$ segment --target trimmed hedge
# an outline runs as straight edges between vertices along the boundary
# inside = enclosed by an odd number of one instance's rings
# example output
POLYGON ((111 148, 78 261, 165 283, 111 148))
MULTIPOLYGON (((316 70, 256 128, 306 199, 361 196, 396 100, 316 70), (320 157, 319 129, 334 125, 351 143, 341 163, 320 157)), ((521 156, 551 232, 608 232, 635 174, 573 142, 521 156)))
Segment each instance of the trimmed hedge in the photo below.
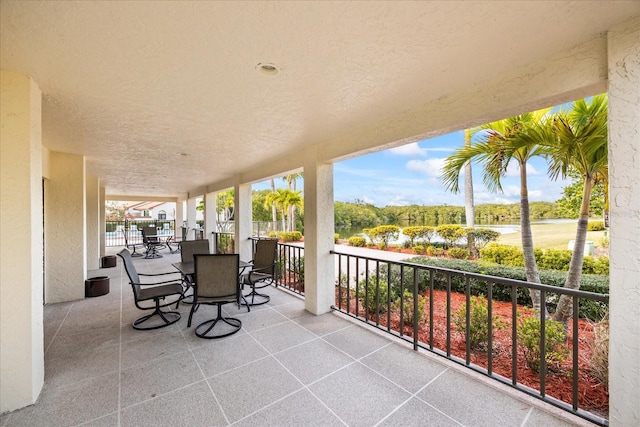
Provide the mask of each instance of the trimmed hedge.
POLYGON ((364 247, 366 244, 366 240, 364 237, 360 236, 352 236, 348 239, 348 243, 350 246, 359 247, 364 247))
MULTIPOLYGON (((405 261, 429 266, 519 280, 526 281, 526 275, 523 267, 511 267, 466 260, 423 257, 415 257, 405 261)), ((581 290, 602 294, 607 294, 609 290, 609 277, 604 275, 585 275, 581 279, 581 290)), ((608 304, 587 300, 580 300, 580 316, 596 321, 600 321, 608 309, 608 304)), ((566 279, 566 273, 552 270, 540 270, 541 283, 552 286, 563 287, 566 279)), ((496 284, 492 288, 493 298, 500 301, 511 301, 511 286, 496 284)), ((486 280, 470 279, 470 294, 475 295, 487 295, 487 284, 486 280)), ((400 267, 393 265, 391 271, 391 282, 394 294, 400 292, 400 267)), ((465 293, 465 277, 454 275, 451 278, 451 291, 465 293)), ((417 274, 419 291, 423 292, 429 288, 429 271, 419 270, 417 274)), ((531 306, 531 302, 528 289, 517 287, 517 300, 519 304, 531 306)), ((446 274, 441 273, 434 273, 434 289, 446 290, 447 282, 446 274)), ((410 267, 404 267, 404 289, 413 282, 414 269, 410 267)), ((547 295, 547 308, 554 313, 560 294, 547 295)), ((386 265, 381 267, 381 275, 385 278, 387 274, 386 265)))

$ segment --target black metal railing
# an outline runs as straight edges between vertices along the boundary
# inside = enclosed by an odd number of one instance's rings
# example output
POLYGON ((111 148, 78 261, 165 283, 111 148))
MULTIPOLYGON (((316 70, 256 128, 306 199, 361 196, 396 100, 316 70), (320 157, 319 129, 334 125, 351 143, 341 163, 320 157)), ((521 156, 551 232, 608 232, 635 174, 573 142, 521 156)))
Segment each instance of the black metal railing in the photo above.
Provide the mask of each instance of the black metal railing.
POLYGON ((583 305, 589 307, 592 314, 594 304, 605 312, 608 308, 608 295, 594 293, 428 266, 414 263, 389 261, 331 251, 336 255, 337 270, 335 310, 345 314, 412 343, 415 350, 421 348, 437 354, 597 424, 608 425, 608 420, 585 408, 580 398, 580 378, 585 368, 579 368, 581 332, 578 321, 570 321, 568 331, 563 330, 561 348, 550 345, 558 337, 551 334, 559 323, 547 321, 544 310, 537 313, 523 304, 528 300, 529 289, 540 291, 541 301, 556 300, 559 295, 569 295, 573 304, 573 319, 579 319, 583 305), (538 384, 524 384, 518 379, 522 369, 538 370, 538 384), (570 382, 571 396, 559 395, 554 390, 562 383, 567 389, 565 381, 570 382), (523 357, 532 367, 522 368, 523 357), (497 315, 498 306, 507 312, 497 315), (569 350, 569 355, 565 354, 563 348, 569 350), (478 332, 482 339, 478 343, 478 332))
POLYGON ((278 286, 281 286, 290 291, 303 295, 305 290, 304 285, 304 247, 295 245, 283 243, 278 243, 277 248, 277 280, 278 286))
POLYGON ((133 220, 131 221, 106 221, 105 226, 105 247, 122 246, 129 247, 133 245, 140 245, 143 243, 142 234, 143 227, 156 227, 158 235, 175 238, 175 220, 133 220))

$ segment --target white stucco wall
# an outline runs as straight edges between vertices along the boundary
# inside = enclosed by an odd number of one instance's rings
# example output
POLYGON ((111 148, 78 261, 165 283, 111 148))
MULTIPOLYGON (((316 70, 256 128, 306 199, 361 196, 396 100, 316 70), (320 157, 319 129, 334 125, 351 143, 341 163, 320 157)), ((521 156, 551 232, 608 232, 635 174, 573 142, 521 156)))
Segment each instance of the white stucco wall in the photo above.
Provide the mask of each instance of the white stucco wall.
POLYGON ((640 176, 640 18, 609 32, 609 135, 610 219, 610 336, 609 362, 610 422, 612 426, 640 426, 640 187, 638 183, 640 176))
POLYGON ((312 149, 305 152, 304 176, 304 217, 305 231, 304 235, 305 243, 305 308, 312 313, 319 315, 330 311, 335 299, 334 288, 334 257, 330 252, 334 247, 334 219, 333 168, 332 164, 318 162, 316 150, 312 149))
POLYGON ((16 409, 35 402, 42 388, 44 380, 43 294, 42 193, 41 91, 31 78, 1 70, 0 78, 0 278, 0 413, 16 409))
POLYGON ((94 270, 99 268, 100 248, 100 221, 99 208, 100 210, 99 199, 99 178, 93 175, 87 175, 86 180, 86 215, 87 255, 87 270, 94 270))
POLYGON ((50 179, 45 182, 45 227, 47 231, 46 246, 46 271, 45 302, 51 303, 75 300, 84 298, 84 280, 86 276, 87 257, 86 244, 85 159, 81 156, 56 152, 50 152, 50 179))

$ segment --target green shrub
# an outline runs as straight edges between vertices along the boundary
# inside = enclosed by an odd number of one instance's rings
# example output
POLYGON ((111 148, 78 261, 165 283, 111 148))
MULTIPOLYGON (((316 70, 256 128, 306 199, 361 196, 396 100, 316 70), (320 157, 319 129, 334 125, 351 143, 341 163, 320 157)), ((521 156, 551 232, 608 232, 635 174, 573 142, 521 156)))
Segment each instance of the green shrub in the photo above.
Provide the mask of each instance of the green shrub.
POLYGON ((587 226, 587 230, 590 231, 601 231, 605 230, 605 226, 603 221, 590 221, 587 226))
POLYGON ((302 238, 302 233, 299 231, 294 231, 290 232, 279 232, 278 234, 278 238, 284 242, 289 242, 300 241, 302 238))
POLYGON ((350 246, 359 247, 363 247, 365 246, 367 242, 365 238, 361 236, 352 236, 348 239, 348 243, 350 246))
MULTIPOLYGON (((540 332, 541 322, 538 316, 524 317, 519 323, 517 330, 517 337, 519 346, 522 347, 527 365, 536 372, 539 372, 541 360, 540 341, 540 332)), ((563 324, 549 319, 545 321, 545 358, 547 370, 558 371, 553 367, 567 358, 569 350, 565 343, 566 337, 563 324)))
POLYGON ((441 225, 436 228, 437 233, 445 242, 447 248, 453 246, 456 241, 466 236, 466 230, 459 225, 455 224, 444 224, 446 225, 441 225))
POLYGON ((334 242, 336 245, 339 241, 340 236, 339 233, 334 233, 334 242))
POLYGON ((522 250, 519 249, 513 246, 505 245, 494 243, 490 243, 484 248, 480 250, 480 256, 483 261, 492 262, 498 264, 512 266, 524 266, 524 258, 522 250))
POLYGON ((366 279, 361 280, 358 284, 357 296, 361 301, 362 305, 368 313, 382 313, 386 312, 389 295, 389 286, 386 280, 378 278, 374 275, 369 277, 368 284, 366 279))
POLYGON ((428 246, 426 250, 426 254, 430 256, 434 256, 435 257, 444 255, 444 249, 433 246, 428 246))
POLYGON ((378 243, 380 248, 386 248, 390 240, 394 240, 398 239, 400 231, 400 227, 393 225, 382 225, 371 229, 367 229, 363 230, 370 238, 373 242, 378 243))
MULTIPOLYGON (((517 280, 526 281, 525 269, 521 267, 512 267, 476 261, 418 256, 405 261, 437 268, 443 268, 517 280)), ((580 290, 601 294, 609 294, 609 275, 582 274, 580 290)), ((579 300, 579 312, 581 317, 597 321, 603 318, 608 309, 608 304, 590 300, 583 299, 579 300)), ((550 270, 540 270, 540 277, 543 284, 559 287, 563 287, 568 273, 550 270)), ((506 285, 494 284, 492 293, 493 299, 503 301, 511 301, 511 287, 506 285)), ((486 280, 470 279, 470 291, 472 295, 486 295, 488 291, 486 280)), ((451 276, 451 289, 456 292, 465 292, 466 288, 465 281, 462 276, 451 276)), ((429 288, 429 271, 418 271, 418 284, 420 293, 429 288)), ((522 287, 517 287, 517 300, 519 304, 531 306, 531 302, 528 290, 522 287)), ((446 290, 446 276, 436 272, 434 282, 435 289, 446 290)), ((547 294, 547 307, 551 312, 555 311, 560 294, 547 294)), ((405 268, 405 288, 413 281, 413 268, 405 268)), ((399 267, 392 268, 391 282, 394 287, 399 283, 399 267)))
POLYGON ((448 250, 447 254, 451 257, 457 259, 467 259, 471 256, 468 250, 461 248, 452 248, 448 250))
POLYGON ((583 260, 583 265, 582 270, 583 274, 588 274, 609 275, 609 258, 605 257, 599 257, 597 258, 589 256, 585 256, 583 260))
POLYGON ((430 242, 433 237, 435 233, 435 227, 429 226, 409 226, 402 229, 402 233, 408 237, 409 237, 409 247, 413 246, 417 241, 423 241, 430 242))
POLYGON ((572 255, 572 251, 570 250, 548 249, 544 251, 542 256, 538 263, 538 268, 543 269, 563 271, 568 271, 572 255))
MULTIPOLYGON (((474 296, 470 298, 471 308, 470 314, 469 333, 470 346, 473 348, 486 350, 488 342, 488 327, 487 323, 488 317, 488 303, 485 298, 478 296, 474 296)), ((466 335, 466 303, 453 313, 453 323, 455 324, 457 332, 466 335)), ((502 318, 495 314, 492 319, 492 329, 505 329, 506 325, 502 318)))
POLYGON ((587 343, 591 351, 591 358, 589 361, 589 365, 592 373, 602 384, 606 388, 608 388, 609 348, 609 319, 607 314, 602 320, 594 325, 593 334, 592 336, 586 335, 587 343))
MULTIPOLYGON (((397 299, 394 307, 400 315, 400 304, 402 308, 402 320, 404 324, 413 325, 414 319, 414 303, 413 292, 405 288, 403 296, 397 299)), ((417 318, 418 322, 422 321, 424 317, 426 304, 428 298, 419 294, 418 299, 418 303, 417 318)))
POLYGON ((271 231, 268 233, 268 237, 271 238, 278 238, 278 233, 275 231, 271 231))
POLYGON ((412 250, 417 254, 424 254, 426 250, 424 246, 422 245, 415 245, 417 246, 413 246, 412 250))

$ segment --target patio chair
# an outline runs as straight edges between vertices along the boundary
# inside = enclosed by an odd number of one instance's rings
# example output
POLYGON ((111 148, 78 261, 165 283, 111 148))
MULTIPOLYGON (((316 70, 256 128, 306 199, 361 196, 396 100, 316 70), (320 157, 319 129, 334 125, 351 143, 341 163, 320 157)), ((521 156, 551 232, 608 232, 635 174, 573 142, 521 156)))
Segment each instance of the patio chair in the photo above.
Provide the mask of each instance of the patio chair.
POLYGON ((158 250, 165 248, 165 244, 161 242, 157 235, 157 231, 155 227, 144 227, 142 230, 143 239, 143 243, 146 248, 146 253, 145 258, 159 258, 163 256, 158 253, 158 250))
POLYGON ((251 292, 243 295, 243 300, 246 300, 247 305, 261 305, 270 301, 270 297, 265 294, 258 293, 256 289, 264 288, 274 283, 275 279, 276 254, 277 246, 277 239, 260 239, 256 241, 254 259, 250 261, 251 269, 247 274, 243 275, 242 282, 242 286, 248 285, 251 289, 251 292))
MULTIPOLYGON (((188 240, 180 243, 181 247, 181 262, 194 262, 194 254, 210 254, 209 241, 207 240, 188 240)), ((194 281, 194 277, 186 273, 183 278, 185 296, 190 287, 193 287, 194 281)), ((187 304, 191 302, 182 300, 187 304)))
POLYGON ((174 272, 148 274, 138 273, 133 263, 130 252, 125 248, 118 253, 122 260, 132 288, 136 307, 141 310, 153 310, 152 313, 139 318, 133 322, 133 328, 139 330, 152 330, 168 326, 178 321, 181 317, 180 313, 173 311, 162 311, 161 308, 171 305, 180 299, 183 293, 183 288, 180 280, 172 280, 150 281, 147 283, 142 283, 139 277, 158 277, 177 274, 174 272), (139 303, 153 300, 154 306, 144 306, 139 303), (145 323, 157 316, 161 321, 160 323, 151 321, 146 326, 145 323), (173 295, 177 295, 176 300, 171 299, 168 303, 165 299, 173 295))
POLYGON ((236 333, 241 329, 242 323, 239 319, 222 316, 222 305, 235 302, 240 308, 240 300, 241 294, 239 280, 239 254, 195 254, 194 258, 195 262, 195 274, 194 301, 189 316, 188 327, 191 326, 193 314, 201 304, 217 305, 217 317, 201 323, 195 328, 195 335, 201 338, 212 339, 225 337, 236 333))

